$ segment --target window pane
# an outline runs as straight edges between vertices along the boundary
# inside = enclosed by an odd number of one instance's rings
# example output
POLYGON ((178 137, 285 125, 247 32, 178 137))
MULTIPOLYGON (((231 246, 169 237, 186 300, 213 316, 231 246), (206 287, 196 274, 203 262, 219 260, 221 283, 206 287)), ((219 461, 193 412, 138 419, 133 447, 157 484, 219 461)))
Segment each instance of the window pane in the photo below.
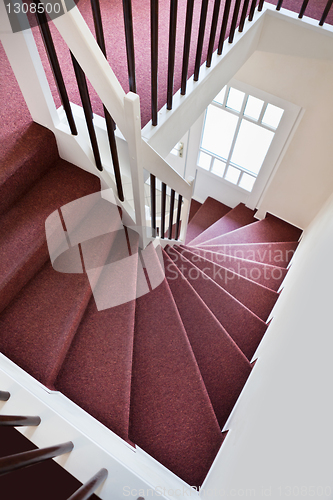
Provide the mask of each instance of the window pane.
POLYGON ((239 186, 244 189, 250 192, 251 192, 256 178, 245 173, 243 173, 242 177, 239 183, 239 186))
POLYGON ((230 87, 226 104, 226 108, 227 107, 234 110, 238 112, 240 112, 242 106, 245 93, 231 87, 230 87))
POLYGON ((221 161, 217 159, 214 159, 212 170, 212 174, 213 173, 220 177, 223 177, 224 172, 226 164, 226 163, 221 161))
POLYGON ((207 110, 201 147, 225 159, 227 159, 230 150, 238 119, 238 117, 222 109, 210 104, 207 110))
POLYGON ((282 117, 284 110, 275 106, 271 104, 268 104, 262 120, 262 123, 276 129, 278 126, 282 117))
POLYGON ((225 179, 234 184, 237 184, 239 178, 240 172, 240 170, 230 165, 229 165, 225 178, 225 179))
POLYGON ((253 173, 258 174, 275 133, 245 120, 242 121, 231 160, 232 162, 253 173))
POLYGON ((202 168, 206 170, 209 170, 210 168, 211 158, 213 158, 209 155, 201 151, 200 150, 198 161, 198 165, 202 168))
POLYGON ((252 96, 248 96, 248 97, 244 112, 244 115, 256 120, 258 120, 261 112, 264 101, 261 100, 252 96))
POLYGON ((223 104, 226 90, 226 86, 223 87, 223 88, 217 95, 214 99, 213 101, 218 103, 222 105, 223 104))

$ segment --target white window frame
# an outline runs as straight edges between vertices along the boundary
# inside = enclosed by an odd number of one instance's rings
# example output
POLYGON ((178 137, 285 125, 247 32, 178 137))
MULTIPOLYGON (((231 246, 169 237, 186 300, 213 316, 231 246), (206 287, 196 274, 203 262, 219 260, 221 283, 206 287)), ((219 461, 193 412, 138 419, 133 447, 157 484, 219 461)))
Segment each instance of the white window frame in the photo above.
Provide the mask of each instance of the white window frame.
MULTIPOLYGON (((262 118, 267 102, 284 110, 279 126, 275 129, 262 124, 259 126, 275 132, 272 142, 268 150, 251 192, 250 192, 203 168, 198 165, 198 161, 201 145, 205 121, 206 110, 195 126, 201 127, 200 139, 197 151, 196 167, 202 174, 206 174, 215 181, 221 184, 221 191, 224 187, 233 189, 239 192, 239 198, 250 208, 256 209, 267 185, 276 171, 281 161, 286 149, 288 139, 294 131, 296 123, 302 109, 298 106, 285 100, 242 82, 233 79, 228 83, 227 88, 231 87, 264 101, 261 116, 258 121, 262 118)), ((255 120, 243 115, 246 102, 246 97, 244 98, 241 112, 236 112, 225 106, 228 95, 228 88, 224 97, 223 107, 215 103, 213 104, 239 117, 232 147, 234 146, 242 119, 245 119, 253 123, 257 123, 255 120)), ((210 168, 211 169, 214 156, 215 158, 222 159, 210 152, 204 151, 212 157, 210 168)), ((225 173, 227 170, 231 155, 230 153, 225 173)), ((237 166, 241 171, 243 169, 237 166)), ((239 182, 243 173, 239 178, 239 182)))

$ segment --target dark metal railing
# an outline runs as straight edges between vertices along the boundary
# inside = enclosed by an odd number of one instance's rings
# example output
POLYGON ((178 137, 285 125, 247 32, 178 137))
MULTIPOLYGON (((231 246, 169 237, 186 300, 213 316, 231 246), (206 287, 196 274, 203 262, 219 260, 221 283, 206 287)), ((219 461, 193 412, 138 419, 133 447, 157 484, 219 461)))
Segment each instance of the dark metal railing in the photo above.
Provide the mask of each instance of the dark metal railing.
POLYGON ((161 182, 161 203, 160 207, 161 211, 160 226, 158 229, 157 227, 156 198, 156 177, 152 174, 150 174, 150 187, 151 209, 151 236, 155 237, 159 235, 162 239, 168 238, 169 239, 179 239, 181 220, 181 211, 183 199, 182 195, 178 194, 178 200, 176 200, 176 193, 174 189, 170 189, 170 197, 168 222, 166 224, 167 208, 167 187, 166 183, 161 182), (177 204, 177 210, 176 221, 174 224, 174 215, 176 202, 177 204))
POLYGON ((15 427, 20 426, 38 426, 41 422, 41 418, 38 416, 26 416, 0 415, 0 426, 11 426, 15 427))
POLYGON ((1 475, 38 463, 48 459, 56 457, 71 452, 74 446, 71 441, 65 443, 41 449, 38 449, 4 457, 0 458, 0 475, 1 475))
POLYGON ((97 473, 88 481, 84 484, 73 494, 67 500, 87 500, 106 479, 108 475, 108 471, 103 468, 97 473))

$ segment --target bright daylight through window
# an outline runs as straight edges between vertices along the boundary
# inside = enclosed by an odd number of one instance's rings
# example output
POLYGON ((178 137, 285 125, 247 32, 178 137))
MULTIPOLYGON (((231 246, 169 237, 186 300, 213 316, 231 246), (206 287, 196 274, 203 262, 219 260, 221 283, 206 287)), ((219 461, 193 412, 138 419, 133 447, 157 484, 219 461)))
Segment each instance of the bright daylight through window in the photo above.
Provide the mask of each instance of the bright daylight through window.
POLYGON ((208 107, 206 112, 198 160, 198 166, 249 192, 251 192, 258 174, 261 168, 283 114, 285 110, 268 102, 230 86, 225 86, 208 107))

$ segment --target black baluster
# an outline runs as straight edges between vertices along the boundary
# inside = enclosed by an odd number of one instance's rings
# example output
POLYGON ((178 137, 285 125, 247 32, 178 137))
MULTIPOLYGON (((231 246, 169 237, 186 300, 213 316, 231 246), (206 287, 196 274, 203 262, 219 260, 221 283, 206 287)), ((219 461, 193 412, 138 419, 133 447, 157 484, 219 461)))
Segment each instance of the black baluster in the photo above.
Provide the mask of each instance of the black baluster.
POLYGON ((125 31, 126 45, 127 59, 129 79, 129 85, 130 91, 136 93, 136 87, 135 64, 134 39, 133 32, 133 28, 132 7, 131 0, 123 0, 123 8, 125 31))
POLYGON ((173 221, 173 217, 175 198, 175 192, 172 188, 171 190, 170 208, 169 215, 169 221, 168 238, 171 239, 172 239, 173 221))
POLYGON ((162 187, 161 204, 161 232, 160 236, 163 240, 165 236, 165 222, 166 202, 166 184, 164 183, 162 183, 162 187))
POLYGON ((253 19, 256 6, 257 0, 252 0, 251 4, 250 11, 248 19, 251 22, 253 19))
POLYGON ((93 153, 95 160, 96 166, 98 170, 103 171, 103 168, 100 156, 96 135, 90 111, 89 102, 90 102, 88 93, 87 92, 87 88, 85 75, 82 69, 71 52, 71 56, 75 74, 81 99, 82 104, 86 120, 88 130, 92 147, 93 153))
POLYGON ((239 32, 241 32, 243 31, 246 17, 249 4, 249 0, 244 0, 244 2, 241 16, 239 28, 239 32))
POLYGON ((242 0, 236 0, 236 1, 233 14, 231 26, 229 36, 229 43, 232 43, 234 38, 234 35, 236 27, 239 12, 241 1, 242 0))
POLYGON ((187 75, 188 71, 189 59, 190 46, 192 26, 193 14, 194 4, 194 0, 187 0, 186 22, 185 29, 184 45, 183 54, 182 76, 181 81, 181 95, 185 95, 186 91, 187 75))
POLYGON ((283 3, 283 0, 279 0, 277 4, 276 9, 278 12, 281 8, 283 3))
POLYGON ((214 48, 214 47, 217 25, 221 0, 215 0, 213 13, 211 29, 207 56, 206 66, 209 67, 211 66, 211 61, 214 48))
POLYGON ((151 221, 152 233, 152 237, 156 237, 156 177, 152 174, 150 174, 150 185, 151 205, 151 221))
POLYGON ((156 126, 158 121, 157 117, 158 107, 158 0, 151 0, 151 94, 152 116, 152 125, 156 126))
POLYGON ((218 55, 221 55, 222 53, 224 41, 225 40, 226 30, 228 22, 230 11, 231 4, 231 0, 226 0, 224 10, 222 23, 218 47, 218 55))
POLYGON ((327 4, 326 5, 322 16, 320 20, 319 25, 322 26, 326 20, 328 14, 332 5, 333 1, 333 0, 328 0, 327 4))
POLYGON ((208 7, 208 0, 202 0, 200 20, 197 47, 195 63, 194 76, 194 81, 197 81, 199 77, 199 73, 200 69, 204 38, 208 7))
MULTIPOLYGON (((122 184, 120 171, 119 160, 117 149, 115 134, 115 124, 110 114, 104 105, 103 106, 104 114, 106 122, 107 131, 111 153, 112 160, 118 195, 119 199, 124 202, 124 196, 122 184)), ((105 57, 107 57, 105 41, 102 22, 99 0, 91 0, 91 4, 96 35, 97 42, 105 57)))
POLYGON ((178 0, 171 0, 170 7, 170 14, 169 37, 169 42, 168 65, 168 72, 167 95, 167 109, 170 110, 172 109, 173 92, 174 76, 175 54, 176 35, 177 19, 177 6, 178 0))
POLYGON ((180 228, 181 220, 180 222, 182 203, 182 195, 180 195, 179 194, 178 199, 177 215, 176 222, 175 235, 175 239, 178 240, 179 238, 180 228))

